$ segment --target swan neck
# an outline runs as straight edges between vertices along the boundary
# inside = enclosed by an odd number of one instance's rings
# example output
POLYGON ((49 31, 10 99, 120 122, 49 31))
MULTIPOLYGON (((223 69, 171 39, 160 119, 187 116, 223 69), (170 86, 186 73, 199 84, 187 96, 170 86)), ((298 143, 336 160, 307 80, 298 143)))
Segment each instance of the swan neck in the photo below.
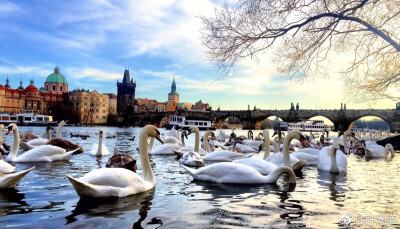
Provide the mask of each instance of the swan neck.
POLYGON ((204 134, 203 138, 203 142, 205 150, 209 153, 211 152, 208 142, 208 134, 204 134))
MULTIPOLYGON (((143 175, 143 179, 148 182, 150 182, 153 184, 155 184, 155 180, 153 172, 150 165, 149 156, 148 158, 147 143, 148 135, 147 131, 142 131, 140 134, 139 145, 139 149, 141 161, 143 175)), ((154 138, 151 139, 154 141, 154 138)))
POLYGON ((183 146, 185 146, 184 135, 182 133, 181 138, 182 147, 183 146))
POLYGON ((263 158, 264 160, 268 158, 270 155, 270 141, 269 134, 266 136, 264 136, 265 150, 263 158))
POLYGON ((331 157, 331 166, 329 171, 332 172, 339 172, 339 169, 337 163, 336 157, 337 149, 333 147, 332 147, 330 155, 331 157))
POLYGON ((289 151, 289 147, 291 140, 295 137, 291 134, 287 134, 289 135, 285 138, 285 140, 283 144, 283 152, 282 150, 283 157, 283 161, 285 166, 290 167, 291 167, 290 160, 289 151))
POLYGON ((150 150, 152 150, 154 142, 154 138, 152 137, 151 136, 150 141, 148 148, 150 150))
POLYGON ((19 143, 20 139, 18 128, 16 127, 13 131, 13 136, 14 140, 13 143, 13 147, 7 158, 7 160, 12 161, 16 158, 19 147, 19 143))
POLYGON ((97 155, 102 155, 102 140, 103 140, 101 135, 99 133, 99 141, 98 146, 97 155))
POLYGON ((57 137, 58 138, 62 138, 60 136, 61 130, 63 127, 62 123, 60 123, 57 128, 56 138, 57 137))
POLYGON ((289 174, 288 175, 290 183, 296 183, 296 177, 292 169, 288 167, 284 166, 283 167, 279 167, 273 170, 271 173, 264 177, 265 183, 276 183, 276 182, 283 173, 289 174))
POLYGON ((199 132, 196 128, 195 133, 195 145, 194 150, 195 152, 199 152, 200 136, 199 132))
MULTIPOLYGON (((46 129, 46 136, 48 140, 51 140, 50 129, 46 129)), ((57 134, 57 138, 59 138, 58 133, 57 134)))
POLYGON ((274 153, 278 153, 280 150, 280 148, 278 144, 274 141, 270 141, 270 144, 274 146, 274 153))

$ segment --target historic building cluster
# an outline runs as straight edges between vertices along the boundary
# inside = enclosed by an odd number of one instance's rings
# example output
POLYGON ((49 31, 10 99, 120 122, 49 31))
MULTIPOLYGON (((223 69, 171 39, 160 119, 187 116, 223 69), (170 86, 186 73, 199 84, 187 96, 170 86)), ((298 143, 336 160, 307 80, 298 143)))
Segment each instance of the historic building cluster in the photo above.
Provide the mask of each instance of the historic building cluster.
POLYGON ((200 100, 194 104, 187 102, 180 102, 179 93, 177 92, 175 76, 171 86, 171 90, 168 94, 168 100, 165 102, 160 102, 154 99, 142 98, 135 98, 136 82, 132 79, 130 75, 129 70, 125 70, 122 83, 117 81, 118 92, 117 96, 118 112, 119 116, 123 116, 127 112, 139 113, 152 112, 174 112, 177 110, 203 110, 201 111, 212 110, 208 103, 204 103, 200 100))
POLYGON ((117 81, 117 95, 110 93, 102 94, 95 90, 91 91, 83 89, 76 89, 69 91, 67 80, 65 76, 61 74, 59 67, 55 67, 54 72, 47 77, 43 87, 38 88, 34 85, 34 81, 32 78, 29 85, 24 88, 22 79, 18 88, 12 88, 9 82, 8 75, 4 86, 0 84, 0 113, 9 113, 14 114, 26 112, 32 112, 36 114, 50 114, 49 109, 50 105, 56 103, 63 103, 78 114, 80 123, 85 124, 103 124, 107 123, 109 115, 119 116, 123 118, 126 114, 150 112, 174 112, 178 110, 212 110, 208 103, 204 103, 200 100, 194 104, 187 102, 181 102, 177 90, 175 76, 173 79, 170 92, 168 94, 168 100, 164 102, 146 98, 136 98, 135 94, 136 84, 128 69, 125 70, 122 82, 117 81))
POLYGON ((68 91, 68 85, 65 77, 60 73, 60 69, 56 67, 53 73, 48 76, 45 82, 44 86, 39 89, 34 85, 34 80, 32 79, 30 80, 30 84, 24 89, 22 79, 18 88, 13 89, 9 83, 8 76, 4 86, 0 84, 0 112, 7 113, 21 113, 25 111, 31 111, 38 114, 47 114, 48 108, 49 103, 54 102, 59 102, 63 101, 63 94, 68 91))
POLYGON ((80 122, 86 124, 103 124, 107 123, 109 113, 116 115, 117 99, 115 94, 101 94, 96 91, 81 90, 77 89, 72 91, 68 91, 68 84, 65 76, 60 73, 59 67, 55 67, 54 72, 47 77, 43 87, 38 88, 34 85, 34 81, 32 78, 28 87, 23 87, 22 79, 18 88, 13 89, 9 83, 8 76, 4 86, 0 84, 0 112, 15 114, 26 112, 32 112, 36 114, 50 114, 49 109, 49 104, 67 102, 63 99, 68 98, 68 105, 71 105, 73 110, 77 111, 80 117, 80 122))

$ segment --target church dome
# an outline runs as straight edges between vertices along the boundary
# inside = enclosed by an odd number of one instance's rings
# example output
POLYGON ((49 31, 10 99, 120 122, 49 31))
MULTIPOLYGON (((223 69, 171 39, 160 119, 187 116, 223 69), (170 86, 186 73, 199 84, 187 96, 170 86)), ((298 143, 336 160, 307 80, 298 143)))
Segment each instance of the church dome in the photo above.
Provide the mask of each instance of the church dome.
POLYGON ((50 74, 47 78, 45 82, 46 83, 52 83, 67 84, 67 81, 65 77, 60 73, 60 69, 57 67, 54 69, 54 73, 50 74))
POLYGON ((37 87, 34 86, 34 83, 33 78, 30 82, 30 85, 25 88, 24 92, 37 92, 39 91, 37 87))

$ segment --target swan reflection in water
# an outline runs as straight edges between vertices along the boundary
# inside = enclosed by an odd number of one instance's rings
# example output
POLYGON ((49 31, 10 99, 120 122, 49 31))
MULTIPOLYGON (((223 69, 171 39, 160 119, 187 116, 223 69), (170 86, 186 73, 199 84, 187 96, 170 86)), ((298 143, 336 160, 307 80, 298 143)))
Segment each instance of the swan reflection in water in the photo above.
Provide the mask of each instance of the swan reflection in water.
MULTIPOLYGON (((80 198, 75 209, 73 210, 71 214, 66 217, 66 225, 70 224, 70 226, 74 228, 80 224, 86 228, 90 225, 91 221, 84 220, 80 221, 77 216, 83 215, 85 219, 94 217, 117 218, 121 218, 123 214, 137 210, 139 210, 139 217, 137 221, 133 223, 133 228, 142 228, 141 224, 147 217, 148 212, 151 210, 152 201, 154 197, 155 189, 152 189, 142 193, 121 198, 80 198)), ((154 217, 148 224, 161 224, 162 226, 162 221, 154 217)), ((108 225, 100 225, 96 224, 95 227, 101 226, 106 227, 108 225)))
MULTIPOLYGON (((330 196, 329 199, 336 202, 343 202, 345 197, 345 190, 338 184, 345 184, 347 179, 345 175, 341 174, 330 173, 330 172, 319 170, 318 173, 318 184, 324 187, 327 187, 330 192, 330 196)), ((337 204, 337 206, 342 206, 341 204, 337 204)))
POLYGON ((32 208, 29 205, 24 199, 26 198, 24 193, 20 193, 18 189, 14 188, 7 188, 5 189, 1 189, 0 192, 0 216, 10 215, 21 214, 25 214, 28 212, 32 212, 32 208))

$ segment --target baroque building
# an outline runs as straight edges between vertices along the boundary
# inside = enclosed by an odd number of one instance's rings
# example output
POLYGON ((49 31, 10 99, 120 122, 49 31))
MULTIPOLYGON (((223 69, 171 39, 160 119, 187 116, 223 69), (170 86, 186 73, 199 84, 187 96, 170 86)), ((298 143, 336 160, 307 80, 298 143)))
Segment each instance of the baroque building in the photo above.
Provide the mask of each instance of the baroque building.
POLYGON ((130 76, 129 70, 126 69, 124 73, 123 80, 121 83, 117 81, 117 111, 119 115, 124 115, 127 110, 128 107, 130 107, 132 113, 135 103, 135 93, 136 83, 130 76))
POLYGON ((35 80, 31 79, 30 83, 25 89, 23 86, 22 79, 21 79, 19 87, 15 89, 12 89, 7 75, 6 83, 4 86, 0 85, 0 112, 9 113, 13 113, 32 112, 38 114, 48 114, 48 107, 49 103, 54 102, 59 102, 63 101, 63 93, 68 90, 68 85, 65 77, 60 74, 60 70, 57 66, 52 73, 46 78, 45 87, 49 89, 50 91, 47 90, 43 87, 39 89, 34 85, 34 81, 35 80))

